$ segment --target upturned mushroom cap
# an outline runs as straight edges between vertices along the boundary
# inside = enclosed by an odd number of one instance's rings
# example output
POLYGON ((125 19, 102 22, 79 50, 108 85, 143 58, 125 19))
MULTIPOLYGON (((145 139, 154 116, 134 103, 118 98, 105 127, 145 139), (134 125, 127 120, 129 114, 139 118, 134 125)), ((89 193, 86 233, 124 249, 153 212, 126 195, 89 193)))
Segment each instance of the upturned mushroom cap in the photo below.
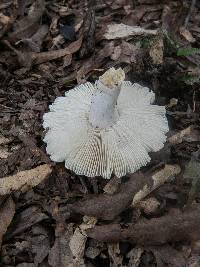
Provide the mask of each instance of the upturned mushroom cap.
POLYGON ((64 97, 58 97, 50 107, 50 111, 44 115, 44 120, 43 124, 44 128, 48 130, 44 139, 47 144, 47 152, 53 161, 60 162, 65 161, 66 168, 73 170, 76 174, 89 176, 87 177, 101 176, 105 178, 110 178, 112 173, 119 177, 123 176, 127 173, 132 173, 139 169, 150 161, 148 153, 152 151, 156 152, 162 148, 166 139, 165 133, 168 131, 168 123, 165 114, 165 107, 161 106, 153 105, 155 94, 146 87, 143 87, 136 83, 134 84, 128 81, 123 81, 125 75, 118 70, 118 78, 113 78, 113 68, 110 72, 100 77, 100 84, 94 85, 88 82, 78 86, 66 93, 64 97), (96 112, 95 108, 91 109, 92 104, 100 110, 102 102, 102 108, 108 107, 108 95, 102 96, 101 83, 110 89, 120 86, 120 91, 117 96, 117 103, 112 100, 113 113, 117 115, 113 117, 113 123, 108 126, 102 127, 95 126, 91 123, 90 114, 96 112))

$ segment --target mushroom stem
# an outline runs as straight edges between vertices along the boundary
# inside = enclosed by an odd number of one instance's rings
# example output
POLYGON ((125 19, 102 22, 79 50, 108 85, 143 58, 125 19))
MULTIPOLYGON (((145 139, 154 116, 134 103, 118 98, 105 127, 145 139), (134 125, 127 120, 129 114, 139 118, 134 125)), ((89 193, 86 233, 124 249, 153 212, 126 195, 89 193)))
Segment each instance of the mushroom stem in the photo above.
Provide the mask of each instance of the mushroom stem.
POLYGON ((120 92, 121 86, 122 83, 125 77, 125 73, 124 72, 121 68, 117 69, 111 68, 102 75, 96 83, 95 85, 97 90, 93 96, 89 115, 89 120, 93 127, 98 128, 105 128, 110 126, 114 124, 118 118, 120 116, 119 115, 116 108, 117 100, 118 97, 120 92))
POLYGON ((105 128, 110 126, 114 124, 118 118, 119 116, 116 107, 117 99, 119 95, 121 86, 114 88, 109 88, 99 81, 96 83, 97 89, 93 96, 89 115, 89 120, 93 127, 98 128, 105 128))

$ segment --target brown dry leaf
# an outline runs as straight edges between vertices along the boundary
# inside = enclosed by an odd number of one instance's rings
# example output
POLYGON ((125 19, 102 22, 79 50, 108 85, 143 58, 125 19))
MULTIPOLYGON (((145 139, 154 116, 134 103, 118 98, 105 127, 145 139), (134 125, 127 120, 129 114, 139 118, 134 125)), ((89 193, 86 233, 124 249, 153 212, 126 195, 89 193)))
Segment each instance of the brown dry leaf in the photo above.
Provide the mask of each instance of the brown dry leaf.
POLYGON ((23 39, 18 42, 19 43, 20 41, 20 43, 22 42, 27 45, 30 49, 30 51, 36 52, 40 52, 41 46, 44 39, 48 32, 48 26, 46 25, 41 25, 41 26, 37 31, 32 37, 23 39))
POLYGON ((126 63, 130 64, 132 63, 136 63, 137 59, 136 58, 139 53, 139 48, 135 45, 132 44, 125 41, 122 41, 121 45, 115 47, 112 56, 111 54, 111 59, 119 61, 121 63, 126 63))
POLYGON ((2 13, 0 13, 0 23, 4 25, 5 25, 9 24, 11 19, 9 19, 11 18, 7 16, 2 13))
POLYGON ((192 126, 190 126, 186 128, 177 133, 172 136, 168 138, 168 142, 174 145, 177 144, 178 144, 182 143, 184 138, 190 135, 192 131, 192 126))
POLYGON ((9 148, 3 147, 0 146, 0 159, 7 159, 12 153, 9 152, 8 149, 9 148))
POLYGON ((144 200, 143 200, 138 203, 137 207, 141 208, 144 212, 144 213, 149 214, 153 213, 157 210, 160 205, 160 203, 156 198, 152 197, 149 198, 144 200))
POLYGON ((119 224, 112 224, 99 226, 95 226, 94 228, 87 230, 87 236, 96 239, 103 242, 115 242, 126 241, 138 244, 147 246, 164 244, 170 242, 182 241, 184 240, 191 241, 200 239, 200 204, 195 204, 183 212, 177 209, 175 209, 170 213, 159 218, 154 218, 150 220, 141 220, 136 223, 132 224, 128 224, 124 227, 123 225, 119 224))
POLYGON ((180 33, 188 42, 193 43, 196 41, 194 37, 192 35, 190 31, 184 27, 180 27, 180 33))
POLYGON ((5 145, 11 142, 13 140, 11 138, 7 138, 0 134, 0 145, 5 145))
POLYGON ((151 185, 149 187, 148 184, 144 184, 146 185, 136 194, 135 195, 132 202, 132 206, 135 206, 138 202, 144 198, 154 190, 163 184, 169 179, 177 175, 181 172, 181 169, 179 165, 170 165, 166 164, 164 168, 159 171, 158 171, 152 175, 151 180, 152 178, 153 183, 149 184, 151 185))
POLYGON ((5 202, 3 202, 0 208, 0 248, 1 246, 3 236, 6 232, 6 231, 12 220, 15 213, 15 205, 12 199, 12 197, 10 197, 6 199, 5 202))
POLYGON ((158 65, 164 64, 163 63, 163 51, 164 47, 163 40, 162 38, 159 38, 155 40, 152 45, 150 49, 149 54, 152 60, 153 64, 158 65))
POLYGON ((64 227, 60 224, 58 224, 56 230, 56 238, 54 244, 49 253, 48 260, 50 266, 55 267, 80 267, 76 265, 75 265, 73 261, 73 255, 70 249, 69 244, 70 239, 73 234, 73 225, 71 224, 67 224, 67 228, 64 227))
POLYGON ((73 255, 74 262, 75 262, 81 266, 85 266, 83 256, 84 256, 85 246, 87 240, 87 236, 85 231, 90 228, 94 227, 95 223, 96 225, 97 220, 96 218, 84 216, 83 219, 83 223, 75 229, 75 231, 73 235, 70 239, 69 246, 73 255))
POLYGON ((78 70, 77 75, 77 81, 79 84, 85 82, 87 77, 86 76, 87 74, 95 69, 97 69, 101 67, 105 59, 106 58, 110 56, 113 52, 114 48, 114 44, 113 42, 109 42, 100 50, 93 56, 84 62, 82 63, 82 67, 78 70))
POLYGON ((105 39, 110 40, 122 38, 124 38, 132 36, 145 35, 155 35, 157 34, 157 30, 147 30, 138 26, 130 26, 122 23, 120 24, 111 24, 107 26, 106 31, 103 36, 105 39))
POLYGON ((8 40, 12 43, 14 43, 22 39, 31 37, 37 30, 39 27, 39 23, 38 25, 39 20, 42 16, 45 9, 45 1, 43 0, 36 0, 30 8, 29 11, 28 15, 16 23, 15 31, 9 34, 8 36, 8 40))
POLYGON ((11 193, 12 191, 19 190, 25 191, 29 188, 33 187, 37 185, 43 181, 52 171, 50 165, 46 164, 44 164, 33 169, 19 172, 11 176, 8 176, 0 179, 0 195, 5 195, 11 193))
POLYGON ((108 244, 108 253, 111 259, 110 263, 110 267, 114 267, 116 266, 121 267, 124 265, 122 264, 123 258, 121 254, 120 256, 120 252, 119 243, 110 243, 112 244, 108 244))
POLYGON ((138 247, 139 248, 135 247, 137 248, 133 248, 127 255, 127 256, 130 260, 129 259, 128 267, 138 267, 140 263, 140 259, 142 255, 142 254, 144 251, 143 249, 138 247))
POLYGON ((50 51, 38 53, 30 52, 24 53, 20 53, 18 50, 18 58, 20 65, 25 67, 29 67, 33 64, 34 65, 44 63, 53 60, 63 57, 67 55, 70 55, 76 52, 80 49, 82 42, 82 37, 76 41, 71 43, 70 45, 65 48, 57 50, 50 51))

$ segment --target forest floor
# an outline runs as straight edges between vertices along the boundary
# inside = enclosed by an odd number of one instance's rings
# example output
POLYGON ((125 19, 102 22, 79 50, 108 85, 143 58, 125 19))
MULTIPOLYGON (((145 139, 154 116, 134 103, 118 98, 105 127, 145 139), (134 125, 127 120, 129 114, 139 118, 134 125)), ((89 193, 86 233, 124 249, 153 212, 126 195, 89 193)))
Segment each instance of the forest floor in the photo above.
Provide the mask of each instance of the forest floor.
POLYGON ((200 94, 200 2, 196 0, 135 0, 102 0, 98 1, 62 0, 0 0, 0 181, 0 243, 1 249, 0 266, 11 267, 49 267, 86 266, 169 267, 200 267, 200 94), (89 178, 77 175, 64 167, 64 163, 53 163, 46 153, 42 123, 43 115, 54 100, 78 84, 88 81, 94 82, 109 67, 122 67, 126 74, 126 79, 149 87, 156 95, 156 104, 165 106, 170 129, 164 148, 158 152, 151 154, 151 162, 139 171, 121 178, 113 177, 108 181, 100 177, 89 178), (120 23, 123 29, 110 33, 110 25, 120 23))

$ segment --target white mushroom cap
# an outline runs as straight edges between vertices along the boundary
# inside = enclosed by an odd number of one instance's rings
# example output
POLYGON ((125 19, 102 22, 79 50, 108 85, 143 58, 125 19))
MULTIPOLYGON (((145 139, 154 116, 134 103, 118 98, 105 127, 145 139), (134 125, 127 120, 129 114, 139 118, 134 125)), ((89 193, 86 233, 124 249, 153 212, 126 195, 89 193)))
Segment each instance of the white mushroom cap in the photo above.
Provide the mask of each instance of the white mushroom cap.
POLYGON ((123 75, 119 77, 120 83, 114 81, 115 86, 107 88, 107 83, 101 76, 100 82, 94 85, 88 82, 78 86, 66 93, 64 97, 58 97, 50 107, 50 111, 44 115, 44 121, 43 125, 48 131, 44 139, 47 144, 47 151, 53 161, 60 162, 65 161, 66 168, 73 170, 76 174, 89 176, 87 177, 101 176, 105 178, 110 178, 112 173, 119 177, 123 176, 127 173, 132 173, 139 169, 150 161, 149 152, 160 150, 163 146, 166 139, 165 133, 168 131, 168 123, 165 114, 165 107, 152 104, 154 100, 154 93, 147 88, 130 82, 121 80, 123 75), (111 93, 113 89, 118 90, 120 86, 120 90, 117 94, 111 93), (108 115, 109 119, 102 122, 102 118, 108 115), (102 105, 102 110, 98 112, 102 105), (106 92, 105 87, 109 90, 106 92), (106 112, 101 111, 106 110, 106 112))

